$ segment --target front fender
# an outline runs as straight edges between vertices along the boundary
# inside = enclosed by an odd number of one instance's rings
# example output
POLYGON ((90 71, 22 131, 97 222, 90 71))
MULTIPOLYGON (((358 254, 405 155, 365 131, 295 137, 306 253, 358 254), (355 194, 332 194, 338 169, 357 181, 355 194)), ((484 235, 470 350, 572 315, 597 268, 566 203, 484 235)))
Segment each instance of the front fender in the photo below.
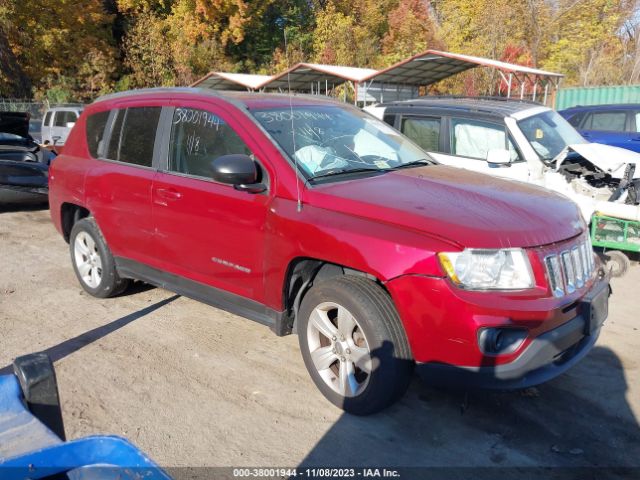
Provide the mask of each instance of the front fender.
POLYGON ((269 218, 265 260, 265 297, 270 307, 282 310, 282 293, 288 267, 297 258, 310 258, 332 263, 370 274, 383 283, 401 275, 416 274, 442 276, 442 271, 436 256, 436 252, 456 250, 456 246, 446 241, 432 238, 417 231, 306 205, 299 212, 293 200, 275 199, 271 206, 271 214, 269 218))

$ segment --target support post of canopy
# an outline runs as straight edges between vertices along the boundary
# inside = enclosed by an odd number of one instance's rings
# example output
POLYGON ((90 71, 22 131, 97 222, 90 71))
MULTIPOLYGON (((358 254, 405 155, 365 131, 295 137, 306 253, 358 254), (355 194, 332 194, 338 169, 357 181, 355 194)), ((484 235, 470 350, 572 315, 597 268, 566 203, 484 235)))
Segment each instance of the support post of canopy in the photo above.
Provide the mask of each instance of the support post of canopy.
POLYGON ((544 98, 543 103, 546 107, 547 104, 548 94, 548 80, 546 80, 544 84, 544 98))

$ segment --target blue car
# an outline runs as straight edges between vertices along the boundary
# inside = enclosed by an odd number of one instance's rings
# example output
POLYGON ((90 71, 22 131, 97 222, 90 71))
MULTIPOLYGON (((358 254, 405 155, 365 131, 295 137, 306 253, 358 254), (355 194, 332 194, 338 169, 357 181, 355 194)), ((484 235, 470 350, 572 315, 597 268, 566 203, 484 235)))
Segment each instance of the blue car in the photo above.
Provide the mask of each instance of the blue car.
POLYGON ((577 106, 559 112, 569 123, 581 133, 583 137, 591 142, 604 144, 623 148, 640 153, 640 104, 614 104, 612 105, 577 106))

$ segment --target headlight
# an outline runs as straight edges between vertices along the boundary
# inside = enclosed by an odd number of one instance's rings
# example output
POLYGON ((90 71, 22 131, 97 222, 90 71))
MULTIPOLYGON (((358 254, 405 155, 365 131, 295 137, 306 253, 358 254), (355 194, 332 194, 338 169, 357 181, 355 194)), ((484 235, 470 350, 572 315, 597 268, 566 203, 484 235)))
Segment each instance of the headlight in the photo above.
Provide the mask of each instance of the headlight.
POLYGON ((524 250, 515 248, 516 249, 500 249, 496 250, 484 249, 466 249, 461 252, 450 253, 446 252, 438 254, 441 264, 451 280, 462 288, 474 290, 515 290, 531 288, 535 285, 529 260, 524 250))

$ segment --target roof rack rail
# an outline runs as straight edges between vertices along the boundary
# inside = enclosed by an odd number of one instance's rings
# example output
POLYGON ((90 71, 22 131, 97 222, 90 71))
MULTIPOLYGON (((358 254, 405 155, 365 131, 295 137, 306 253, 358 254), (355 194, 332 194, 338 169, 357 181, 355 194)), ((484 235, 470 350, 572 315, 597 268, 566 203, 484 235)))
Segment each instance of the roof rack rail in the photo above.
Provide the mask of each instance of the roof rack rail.
POLYGON ((416 98, 419 99, 458 99, 479 100, 498 101, 509 102, 528 103, 526 104, 543 105, 539 102, 535 101, 526 99, 522 99, 510 97, 498 96, 480 96, 458 95, 425 95, 416 98))

